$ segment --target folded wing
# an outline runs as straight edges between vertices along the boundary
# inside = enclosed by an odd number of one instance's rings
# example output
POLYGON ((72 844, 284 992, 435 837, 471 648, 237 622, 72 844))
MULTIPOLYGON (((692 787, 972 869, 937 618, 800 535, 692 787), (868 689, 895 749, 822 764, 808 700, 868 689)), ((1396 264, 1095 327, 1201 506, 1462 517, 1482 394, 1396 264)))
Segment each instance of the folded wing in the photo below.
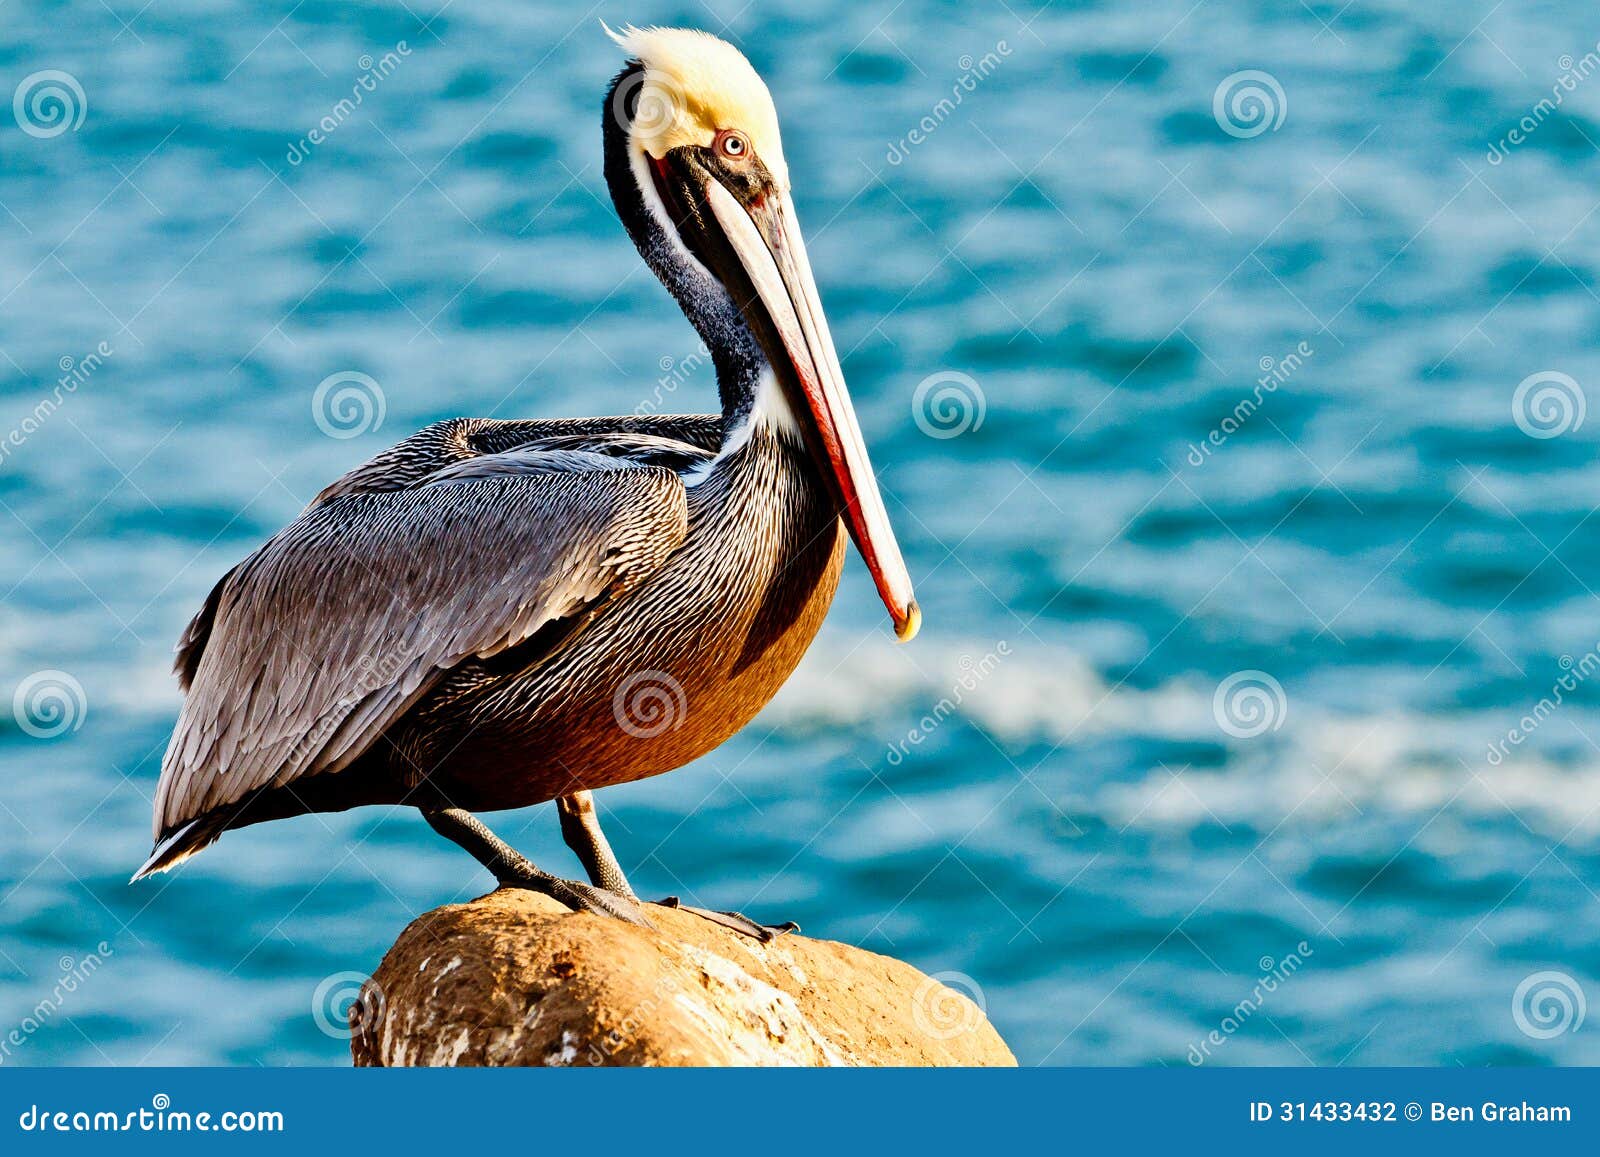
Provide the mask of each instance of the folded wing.
POLYGON ((688 515, 683 484, 671 469, 565 448, 479 455, 399 490, 358 490, 320 501, 225 577, 185 641, 188 695, 162 768, 153 822, 157 840, 206 812, 238 801, 252 791, 342 769, 374 743, 448 669, 471 656, 487 657, 527 640, 543 627, 625 593, 654 572, 685 539, 688 515))

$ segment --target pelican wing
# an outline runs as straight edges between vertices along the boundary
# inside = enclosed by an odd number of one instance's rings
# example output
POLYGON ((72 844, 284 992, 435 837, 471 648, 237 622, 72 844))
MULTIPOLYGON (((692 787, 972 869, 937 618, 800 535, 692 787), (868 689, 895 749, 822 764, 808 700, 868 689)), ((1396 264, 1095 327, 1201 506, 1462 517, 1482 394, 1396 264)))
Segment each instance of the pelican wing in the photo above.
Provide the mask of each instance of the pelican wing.
POLYGON ((207 603, 206 624, 185 634, 188 695, 165 759, 155 805, 155 837, 260 788, 341 769, 362 753, 449 668, 471 656, 487 657, 527 640, 541 628, 629 590, 657 568, 686 538, 687 510, 684 485, 672 470, 585 451, 521 449, 463 457, 400 489, 359 488, 317 500, 296 521, 229 573, 207 603))
POLYGON ((363 490, 391 490, 420 481, 447 465, 467 459, 545 444, 581 445, 609 454, 647 460, 649 455, 633 453, 610 442, 656 443, 689 454, 715 451, 722 438, 722 418, 711 415, 632 415, 594 418, 508 420, 457 418, 434 423, 341 477, 317 496, 313 504, 363 490))
MULTIPOLYGON (((710 457, 722 441, 722 418, 717 415, 628 415, 596 418, 512 419, 453 418, 434 423, 350 471, 320 492, 307 509, 358 493, 387 492, 415 486, 445 468, 474 459, 524 449, 582 448, 644 464, 684 468, 697 457, 710 457)), ((203 607, 186 628, 175 649, 174 669, 183 690, 188 691, 209 637, 219 599, 233 572, 229 572, 216 584, 203 607)))

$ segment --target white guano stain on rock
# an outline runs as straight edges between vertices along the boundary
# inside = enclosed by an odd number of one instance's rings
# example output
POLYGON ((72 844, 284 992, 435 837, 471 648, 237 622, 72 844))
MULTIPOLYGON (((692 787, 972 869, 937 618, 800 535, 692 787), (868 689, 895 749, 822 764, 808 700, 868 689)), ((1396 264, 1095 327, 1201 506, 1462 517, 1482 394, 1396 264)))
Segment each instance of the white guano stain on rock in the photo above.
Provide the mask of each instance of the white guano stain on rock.
POLYGON ((721 1036, 742 1057, 742 1063, 761 1065, 826 1064, 834 1067, 848 1062, 813 1028, 791 995, 755 977, 724 957, 686 943, 681 949, 685 958, 699 967, 704 987, 713 1000, 706 1005, 695 1001, 688 993, 680 993, 676 1002, 700 1021, 710 1034, 721 1036))
POLYGON ((548 1067, 570 1067, 576 1062, 578 1054, 576 1044, 578 1039, 572 1032, 564 1030, 561 1035, 561 1048, 546 1055, 543 1063, 548 1067))
POLYGON ((454 1067, 470 1047, 472 1034, 469 1028, 463 1026, 457 1038, 447 1047, 442 1041, 427 1063, 435 1067, 454 1067))

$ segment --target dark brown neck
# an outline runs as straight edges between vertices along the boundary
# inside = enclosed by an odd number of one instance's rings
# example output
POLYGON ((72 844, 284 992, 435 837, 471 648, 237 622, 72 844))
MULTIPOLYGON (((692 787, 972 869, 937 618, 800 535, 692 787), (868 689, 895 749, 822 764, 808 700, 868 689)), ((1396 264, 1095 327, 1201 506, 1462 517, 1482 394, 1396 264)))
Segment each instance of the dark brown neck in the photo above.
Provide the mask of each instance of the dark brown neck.
POLYGON ((701 264, 685 257, 683 247, 667 236, 660 221, 646 203, 634 171, 630 153, 629 132, 643 66, 633 61, 617 75, 608 89, 603 106, 604 172, 615 209, 641 256, 673 296, 711 354, 716 371, 725 424, 731 430, 749 414, 767 362, 757 342, 725 289, 701 264))

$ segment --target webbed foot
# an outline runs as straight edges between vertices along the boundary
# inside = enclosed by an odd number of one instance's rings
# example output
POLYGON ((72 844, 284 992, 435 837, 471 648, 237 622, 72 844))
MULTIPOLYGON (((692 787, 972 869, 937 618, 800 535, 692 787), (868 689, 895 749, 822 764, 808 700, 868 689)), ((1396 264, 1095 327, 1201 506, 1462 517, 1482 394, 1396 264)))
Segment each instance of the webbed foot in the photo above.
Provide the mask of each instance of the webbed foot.
POLYGON ((749 936, 762 943, 768 943, 784 933, 799 932, 799 925, 791 921, 771 926, 760 924, 737 912, 704 909, 683 904, 677 896, 669 896, 654 902, 660 906, 675 909, 690 913, 741 934, 749 936))

